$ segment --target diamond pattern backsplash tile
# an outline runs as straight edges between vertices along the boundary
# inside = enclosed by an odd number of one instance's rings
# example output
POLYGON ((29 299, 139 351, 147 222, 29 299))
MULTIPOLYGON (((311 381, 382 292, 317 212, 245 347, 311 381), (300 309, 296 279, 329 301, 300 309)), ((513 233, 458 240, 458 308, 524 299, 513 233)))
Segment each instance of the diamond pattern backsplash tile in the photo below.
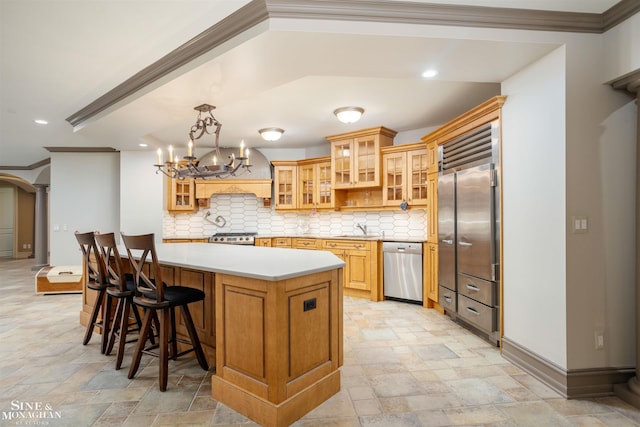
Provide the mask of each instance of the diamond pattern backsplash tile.
POLYGON ((163 218, 163 237, 207 237, 218 232, 256 232, 262 236, 285 235, 309 235, 325 237, 362 233, 356 226, 359 222, 367 225, 368 234, 399 239, 412 239, 425 240, 427 227, 426 209, 412 209, 404 211, 334 212, 323 212, 307 213, 275 211, 273 207, 264 207, 261 199, 249 194, 221 194, 212 196, 209 208, 201 208, 195 213, 171 215, 165 210, 163 218), (211 223, 219 215, 226 221, 224 227, 219 227, 211 223))

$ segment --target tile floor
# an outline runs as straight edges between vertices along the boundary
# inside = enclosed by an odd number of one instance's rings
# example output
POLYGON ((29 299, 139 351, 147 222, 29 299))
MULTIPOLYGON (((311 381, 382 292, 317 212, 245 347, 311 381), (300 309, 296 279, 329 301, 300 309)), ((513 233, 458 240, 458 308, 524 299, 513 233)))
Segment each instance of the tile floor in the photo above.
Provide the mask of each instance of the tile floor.
MULTIPOLYGON (((344 365, 341 369, 342 390, 293 425, 302 426, 640 426, 640 411, 613 397, 584 400, 565 400, 538 381, 503 359, 498 350, 437 313, 417 306, 393 302, 372 303, 365 300, 346 298, 344 306, 344 365)), ((127 356, 122 370, 114 371, 114 357, 99 354, 99 341, 95 336, 87 346, 81 345, 84 328, 78 324, 81 297, 77 294, 39 296, 34 294, 33 260, 0 259, 0 425, 115 426, 227 426, 256 425, 248 419, 211 398, 210 373, 203 372, 194 360, 189 358, 170 363, 169 389, 163 394, 157 388, 157 366, 154 358, 143 358, 143 368, 135 379, 127 380, 127 356), (10 418, 28 406, 42 405, 45 418, 33 419, 10 418)))

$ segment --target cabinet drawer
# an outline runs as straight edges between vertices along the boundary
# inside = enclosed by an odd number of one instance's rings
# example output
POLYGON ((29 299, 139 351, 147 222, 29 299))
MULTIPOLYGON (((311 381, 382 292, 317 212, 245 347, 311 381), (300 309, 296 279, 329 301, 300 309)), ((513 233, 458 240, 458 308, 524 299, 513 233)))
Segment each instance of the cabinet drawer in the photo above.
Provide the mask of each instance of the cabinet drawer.
POLYGON ((358 241, 346 240, 324 240, 322 246, 323 248, 332 250, 336 249, 355 250, 370 250, 369 242, 358 241))
POLYGON ((450 312, 457 312, 457 293, 443 286, 439 286, 439 303, 442 308, 450 312))
POLYGON ((485 305, 458 293, 458 316, 472 324, 476 325, 481 329, 488 332, 492 332, 496 330, 497 321, 496 320, 496 309, 485 305))
POLYGON ((318 247, 318 240, 313 238, 294 238, 293 243, 293 248, 308 249, 317 249, 318 247))
POLYGON ((457 288, 459 293, 489 306, 495 306, 497 302, 497 298, 495 290, 496 286, 495 282, 488 281, 470 276, 460 273, 458 276, 457 288))
POLYGON ((277 247, 291 247, 292 239, 290 238, 273 238, 272 241, 272 246, 277 247))

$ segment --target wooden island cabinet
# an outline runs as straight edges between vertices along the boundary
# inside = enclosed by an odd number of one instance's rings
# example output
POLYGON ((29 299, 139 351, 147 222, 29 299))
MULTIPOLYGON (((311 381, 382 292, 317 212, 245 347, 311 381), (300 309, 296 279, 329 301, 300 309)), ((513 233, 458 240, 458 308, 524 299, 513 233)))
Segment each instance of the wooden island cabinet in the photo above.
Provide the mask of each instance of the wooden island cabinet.
MULTIPOLYGON (((156 249, 167 285, 188 286, 202 290, 206 296, 205 300, 190 305, 190 310, 209 364, 216 367, 212 380, 212 397, 264 426, 288 426, 340 390, 340 367, 343 362, 343 262, 330 252, 237 245, 219 245, 204 243, 156 243, 156 249)), ((90 291, 85 287, 80 319, 85 326, 93 304, 90 291)), ((177 334, 186 335, 185 327, 179 323, 177 334)), ((123 246, 119 253, 127 253, 123 246)))

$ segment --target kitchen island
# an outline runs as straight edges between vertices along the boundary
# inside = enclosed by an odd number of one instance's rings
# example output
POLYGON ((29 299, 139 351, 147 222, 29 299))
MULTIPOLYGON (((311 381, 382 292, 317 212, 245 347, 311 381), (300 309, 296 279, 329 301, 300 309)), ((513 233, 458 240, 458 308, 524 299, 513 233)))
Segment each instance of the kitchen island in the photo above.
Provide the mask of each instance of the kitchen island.
MULTIPOLYGON (((205 292, 205 301, 190 306, 199 336, 211 365, 217 367, 212 379, 212 397, 264 426, 284 426, 290 424, 340 390, 339 368, 343 361, 342 292, 342 269, 345 263, 330 252, 203 243, 157 244, 157 252, 167 284, 197 287, 205 292)), ((86 323, 86 311, 92 304, 91 294, 86 289, 83 295, 84 305, 81 321, 86 323)), ((120 254, 127 254, 123 247, 120 254)))

